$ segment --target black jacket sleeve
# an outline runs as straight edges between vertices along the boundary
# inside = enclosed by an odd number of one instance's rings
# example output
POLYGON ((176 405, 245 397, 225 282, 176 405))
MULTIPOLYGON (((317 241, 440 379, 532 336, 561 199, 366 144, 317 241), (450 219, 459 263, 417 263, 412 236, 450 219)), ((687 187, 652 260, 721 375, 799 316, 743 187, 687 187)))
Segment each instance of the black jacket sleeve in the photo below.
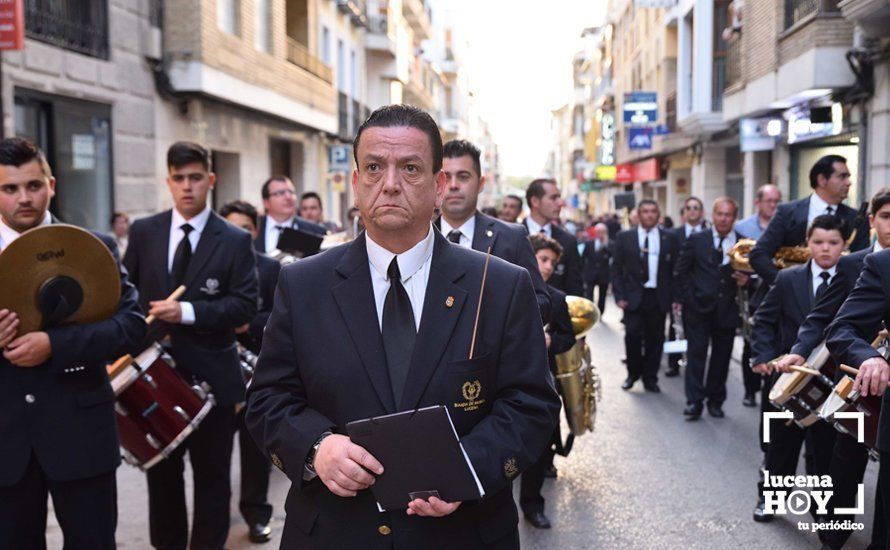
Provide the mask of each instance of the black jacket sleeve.
POLYGON ((772 284, 777 275, 778 271, 773 262, 774 255, 782 245, 784 233, 790 217, 793 213, 790 209, 780 206, 767 228, 758 240, 749 255, 749 263, 765 284, 772 284))
POLYGON ((853 290, 840 308, 834 321, 829 326, 827 334, 827 346, 834 357, 841 362, 857 368, 866 360, 881 355, 871 346, 870 341, 878 332, 888 307, 888 295, 887 290, 890 286, 890 250, 885 250, 865 257, 863 270, 853 290))
POLYGON ((751 334, 751 365, 753 366, 770 361, 776 358, 780 352, 779 348, 782 310, 782 296, 784 292, 790 292, 790 289, 786 289, 783 279, 780 277, 767 293, 756 312, 751 334))

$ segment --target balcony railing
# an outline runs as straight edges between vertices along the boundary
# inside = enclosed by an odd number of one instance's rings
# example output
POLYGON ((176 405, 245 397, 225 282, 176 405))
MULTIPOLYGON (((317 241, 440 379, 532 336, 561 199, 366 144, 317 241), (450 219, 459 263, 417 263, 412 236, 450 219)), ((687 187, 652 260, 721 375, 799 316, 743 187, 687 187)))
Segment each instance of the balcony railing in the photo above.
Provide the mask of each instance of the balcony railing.
POLYGON ((105 59, 109 58, 108 37, 108 9, 107 0, 26 0, 25 7, 26 33, 28 37, 63 48, 91 56, 105 59))
POLYGON ((290 37, 287 37, 287 57, 288 61, 309 72, 329 83, 333 83, 333 73, 331 68, 326 65, 319 59, 310 53, 307 47, 290 37))
POLYGON ((784 27, 786 30, 802 20, 815 13, 826 13, 839 12, 838 4, 838 0, 785 0, 785 12, 784 27))
POLYGON ((712 98, 712 112, 718 112, 722 111, 724 89, 726 88, 726 57, 715 57, 713 61, 713 75, 712 98))
POLYGON ((741 40, 738 37, 727 44, 725 59, 725 89, 737 84, 741 79, 741 40))

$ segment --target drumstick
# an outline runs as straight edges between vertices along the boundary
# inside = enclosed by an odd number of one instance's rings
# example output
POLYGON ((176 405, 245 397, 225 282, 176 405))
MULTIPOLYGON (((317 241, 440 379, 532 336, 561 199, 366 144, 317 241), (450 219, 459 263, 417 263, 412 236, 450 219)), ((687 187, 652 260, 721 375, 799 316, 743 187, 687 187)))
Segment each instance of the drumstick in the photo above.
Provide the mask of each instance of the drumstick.
POLYGON ((470 350, 469 353, 469 359, 473 358, 474 351, 479 319, 480 318, 481 308, 487 274, 487 271, 491 254, 491 246, 489 246, 487 252, 483 273, 478 304, 475 318, 470 350))
MULTIPOLYGON (((854 368, 844 364, 841 364, 840 367, 841 370, 849 374, 851 374, 857 377, 859 373, 859 369, 854 368)), ((888 387, 890 387, 890 382, 888 382, 888 387)))
POLYGON ((817 376, 821 375, 820 371, 803 366, 792 365, 788 367, 794 371, 817 376))
MULTIPOLYGON (((185 293, 186 289, 185 285, 181 285, 175 289, 171 295, 166 298, 165 301, 176 301, 185 293)), ((146 325, 151 325, 156 318, 154 315, 150 315, 145 318, 146 325)))

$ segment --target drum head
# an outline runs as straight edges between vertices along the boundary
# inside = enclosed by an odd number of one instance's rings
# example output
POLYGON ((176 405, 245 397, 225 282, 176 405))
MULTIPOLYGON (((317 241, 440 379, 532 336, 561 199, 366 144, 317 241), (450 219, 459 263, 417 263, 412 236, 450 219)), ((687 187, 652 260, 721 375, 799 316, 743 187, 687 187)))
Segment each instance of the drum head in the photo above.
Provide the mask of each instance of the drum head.
POLYGON ((835 413, 845 408, 847 405, 846 401, 834 391, 826 398, 819 411, 819 417, 827 421, 831 421, 835 413))
POLYGON ((136 357, 135 361, 143 371, 147 370, 163 353, 163 349, 158 343, 154 343, 136 357))
POLYGON ((799 372, 792 372, 788 373, 784 373, 777 379, 772 388, 769 395, 769 400, 780 404, 787 401, 811 375, 799 372))

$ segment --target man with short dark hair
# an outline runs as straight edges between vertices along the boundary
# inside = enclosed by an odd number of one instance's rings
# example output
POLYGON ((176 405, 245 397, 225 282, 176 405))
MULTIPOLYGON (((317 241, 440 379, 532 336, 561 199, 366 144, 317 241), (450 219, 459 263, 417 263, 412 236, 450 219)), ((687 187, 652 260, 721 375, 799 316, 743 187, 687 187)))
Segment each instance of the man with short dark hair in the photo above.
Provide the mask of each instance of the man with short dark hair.
MULTIPOLYGON (((50 494, 66 548, 114 549, 117 517, 116 469, 121 460, 114 408, 114 395, 105 366, 137 346, 145 334, 145 323, 137 303, 137 293, 120 264, 114 240, 108 236, 95 234, 111 252, 120 273, 120 297, 115 313, 106 320, 76 325, 50 326, 24 334, 20 332, 20 316, 26 312, 0 309, 0 497, 0 549, 34 549, 46 547, 47 498, 50 494)), ((60 222, 49 213, 50 202, 55 193, 56 183, 42 150, 20 137, 0 140, 0 252, 6 249, 25 231, 60 222)))
POLYGON ((498 216, 500 220, 512 223, 518 223, 519 216, 522 212, 523 204, 523 200, 519 195, 509 194, 503 198, 502 206, 498 216))
POLYGON ((542 317, 546 321, 550 313, 550 296, 538 268, 525 228, 517 224, 509 224, 483 214, 477 210, 478 197, 487 181, 481 174, 480 151, 470 142, 463 140, 451 140, 444 145, 443 169, 446 180, 445 193, 441 208, 441 216, 433 223, 449 241, 455 244, 485 253, 490 249, 492 254, 527 270, 531 278, 542 317))
POLYGON ((165 342, 178 370, 186 379, 209 384, 216 404, 196 429, 165 459, 147 471, 151 544, 157 548, 218 548, 225 544, 229 527, 230 471, 233 434, 236 428, 235 405, 243 400, 245 387, 235 342, 235 329, 251 321, 256 313, 257 291, 256 263, 249 233, 228 223, 210 209, 207 198, 216 181, 208 151, 198 143, 178 142, 169 147, 167 157, 167 184, 175 205, 172 209, 134 222, 124 263, 140 293, 140 303, 171 338, 165 342), (186 450, 194 473, 195 499, 191 538, 189 532, 183 469, 186 450), (166 298, 180 285, 187 287, 179 302, 166 298))
POLYGON ((578 296, 583 296, 584 288, 582 274, 581 260, 579 255, 577 239, 558 225, 560 212, 565 203, 555 180, 544 178, 532 180, 526 191, 526 199, 531 213, 522 221, 530 234, 541 232, 553 238, 563 246, 564 252, 549 284, 569 295, 578 296))
POLYGON ((262 202, 265 214, 259 217, 258 228, 258 234, 254 241, 254 248, 261 252, 270 253, 277 249, 278 240, 283 229, 287 228, 304 231, 320 235, 325 235, 327 231, 324 227, 303 218, 297 215, 296 189, 292 181, 285 175, 275 175, 266 180, 261 189, 262 202))
POLYGON ((300 197, 299 215, 310 222, 323 226, 327 232, 335 233, 341 230, 338 224, 334 222, 324 220, 324 212, 320 195, 314 191, 307 191, 300 197))

